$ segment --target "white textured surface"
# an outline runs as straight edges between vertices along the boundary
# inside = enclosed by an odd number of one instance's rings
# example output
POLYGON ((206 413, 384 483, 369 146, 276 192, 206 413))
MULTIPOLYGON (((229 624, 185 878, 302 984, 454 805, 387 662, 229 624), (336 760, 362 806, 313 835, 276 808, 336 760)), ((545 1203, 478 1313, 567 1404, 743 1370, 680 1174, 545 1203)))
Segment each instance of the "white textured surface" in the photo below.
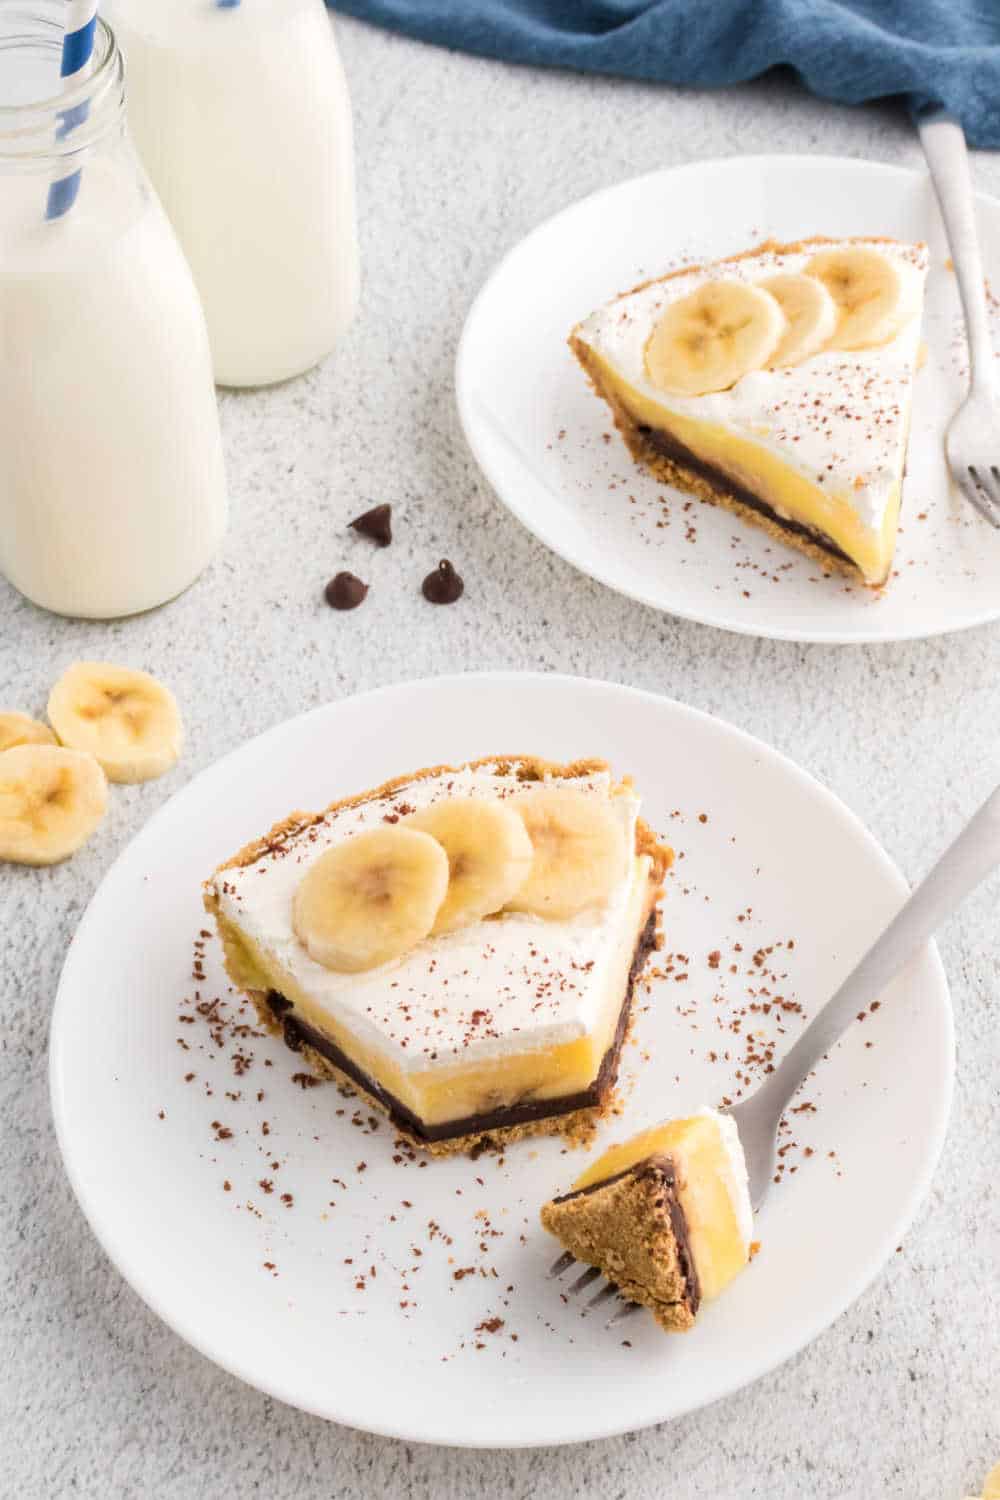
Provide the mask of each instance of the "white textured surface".
MULTIPOLYGON (((902 116, 885 108, 854 112, 810 101, 782 79, 716 95, 517 70, 418 47, 345 22, 340 29, 356 102, 365 287, 362 316, 338 355, 319 372, 279 390, 224 399, 234 524, 222 559, 189 594, 162 612, 108 626, 74 624, 37 612, 0 584, 0 694, 13 706, 40 713, 50 685, 72 659, 97 655, 152 668, 176 688, 190 728, 187 755, 174 774, 144 787, 116 788, 106 825, 75 861, 51 872, 0 870, 0 1146, 0 1259, 4 1358, 0 1377, 3 1492, 19 1496, 190 1497, 378 1495, 390 1500, 459 1500, 481 1493, 517 1496, 809 1500, 948 1500, 974 1491, 1000 1448, 998 1405, 1000 1206, 996 1169, 1000 1124, 996 882, 973 897, 941 942, 958 1016, 958 1079, 952 1130, 932 1196, 894 1263, 853 1310, 799 1358, 738 1397, 660 1430, 576 1449, 483 1455, 407 1447, 332 1428, 260 1397, 189 1351, 130 1293, 96 1247, 67 1190, 48 1121, 45 1044, 48 1014, 67 941, 93 889, 124 842, 186 777, 262 727, 352 690, 463 666, 562 669, 662 690, 747 728, 801 761, 857 810, 909 875, 916 877, 996 781, 1000 638, 995 627, 913 645, 847 649, 763 643, 671 621, 588 582, 539 547, 488 493, 462 443, 453 414, 450 367, 463 313, 488 269, 530 226, 587 191, 663 164, 737 152, 814 149, 919 164, 918 145, 902 116), (452 610, 435 610, 419 597, 419 580, 441 555, 451 555, 466 579, 466 598, 452 610), (385 553, 342 529, 346 520, 381 499, 395 503, 398 542, 385 553), (346 565, 374 584, 363 609, 336 616, 321 601, 324 579, 346 565)), ((975 158, 979 187, 1000 193, 1000 158, 975 158)))

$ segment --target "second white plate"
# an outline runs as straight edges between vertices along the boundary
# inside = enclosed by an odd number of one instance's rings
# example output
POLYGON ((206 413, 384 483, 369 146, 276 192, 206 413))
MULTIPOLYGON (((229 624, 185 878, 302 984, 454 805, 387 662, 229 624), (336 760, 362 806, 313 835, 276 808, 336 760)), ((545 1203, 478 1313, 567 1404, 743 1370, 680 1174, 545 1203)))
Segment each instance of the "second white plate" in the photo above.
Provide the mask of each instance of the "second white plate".
MULTIPOLYGON (((476 300, 464 328, 456 368, 457 401, 469 445, 500 498, 537 537, 583 572, 629 596, 667 612, 742 633, 793 640, 839 643, 903 640, 957 630, 1000 618, 1000 537, 961 497, 948 480, 943 447, 944 431, 965 390, 966 353, 956 285, 931 186, 925 174, 870 162, 824 157, 768 156, 701 162, 628 181, 575 204, 535 230, 504 259, 476 300), (715 259, 769 237, 793 241, 809 235, 881 234, 928 242, 932 255, 924 327, 929 354, 916 390, 896 575, 885 590, 874 593, 839 576, 823 577, 815 564, 727 514, 661 485, 634 463, 565 344, 571 326, 617 293, 682 261, 715 259)), ((977 204, 986 274, 1000 280, 1000 202, 981 196, 977 204)))

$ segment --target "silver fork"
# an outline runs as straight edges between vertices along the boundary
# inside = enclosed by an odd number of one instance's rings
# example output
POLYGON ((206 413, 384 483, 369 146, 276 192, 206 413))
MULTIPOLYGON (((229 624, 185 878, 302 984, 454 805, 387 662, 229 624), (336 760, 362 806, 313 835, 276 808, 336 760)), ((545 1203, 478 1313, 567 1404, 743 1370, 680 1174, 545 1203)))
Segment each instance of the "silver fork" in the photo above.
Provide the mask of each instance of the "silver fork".
POLYGON ((962 126, 940 107, 927 108, 918 119, 918 131, 947 234, 964 313, 970 358, 969 394, 952 419, 946 434, 946 453, 951 474, 964 495, 994 527, 1000 528, 1000 409, 983 274, 976 227, 975 209, 967 149, 962 126))
MULTIPOLYGON (((823 1007, 769 1077, 748 1098, 725 1111, 735 1119, 746 1157, 751 1201, 755 1210, 761 1207, 775 1174, 779 1123, 792 1097, 855 1018, 871 1003, 974 888, 1000 864, 1000 791, 998 787, 948 848, 830 1000, 823 1007)), ((574 1297, 602 1275, 596 1268, 589 1268, 568 1287, 566 1296, 574 1297)), ((549 1277, 559 1278, 575 1261, 567 1252, 550 1268, 549 1277)), ((584 1312, 618 1294, 610 1283, 585 1305, 584 1312)), ((609 1321, 614 1324, 638 1309, 637 1304, 625 1303, 609 1321)))

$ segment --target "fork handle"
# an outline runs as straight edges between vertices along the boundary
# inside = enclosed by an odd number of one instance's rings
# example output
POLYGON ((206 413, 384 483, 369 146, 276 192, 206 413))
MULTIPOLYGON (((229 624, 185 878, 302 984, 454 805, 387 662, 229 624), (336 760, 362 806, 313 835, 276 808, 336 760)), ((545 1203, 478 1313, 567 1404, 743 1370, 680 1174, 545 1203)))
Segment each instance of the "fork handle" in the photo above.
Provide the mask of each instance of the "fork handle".
POLYGON ((838 990, 796 1042, 758 1094, 768 1093, 770 1104, 782 1110, 797 1088, 861 1011, 882 993, 888 983, 974 888, 1000 864, 1000 790, 998 786, 950 846, 838 990))
POLYGON ((992 385, 995 378, 983 272, 977 232, 974 199, 966 140, 961 125, 941 107, 931 107, 918 116, 918 131, 946 231, 962 302, 970 354, 970 371, 972 384, 986 380, 992 385))

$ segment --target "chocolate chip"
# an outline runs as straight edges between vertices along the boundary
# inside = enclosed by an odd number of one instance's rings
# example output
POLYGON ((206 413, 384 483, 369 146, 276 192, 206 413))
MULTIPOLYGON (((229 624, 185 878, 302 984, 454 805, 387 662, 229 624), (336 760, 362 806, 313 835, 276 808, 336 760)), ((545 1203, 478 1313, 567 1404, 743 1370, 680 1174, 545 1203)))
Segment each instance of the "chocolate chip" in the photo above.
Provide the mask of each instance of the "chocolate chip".
POLYGON ((352 610, 363 602, 370 588, 350 572, 339 572, 327 585, 325 591, 325 599, 332 608, 339 610, 352 610))
POLYGON ((455 571, 450 561, 442 560, 436 569, 425 578, 422 585, 422 591, 426 599, 433 604, 450 604, 456 602, 464 593, 464 584, 462 579, 455 571))
POLYGON ((375 541, 379 547, 389 546, 392 540, 391 517, 391 504, 382 503, 349 523, 351 528, 375 541))

